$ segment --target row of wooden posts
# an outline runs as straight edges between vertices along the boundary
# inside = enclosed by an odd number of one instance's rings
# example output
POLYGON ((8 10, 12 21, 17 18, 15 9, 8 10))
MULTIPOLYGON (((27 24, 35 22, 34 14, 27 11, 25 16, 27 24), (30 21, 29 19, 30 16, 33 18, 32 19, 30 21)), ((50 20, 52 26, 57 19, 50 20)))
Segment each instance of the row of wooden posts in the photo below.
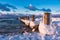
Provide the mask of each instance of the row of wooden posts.
MULTIPOLYGON (((42 20, 44 24, 49 25, 50 25, 50 13, 47 12, 43 14, 42 20)), ((24 19, 29 20, 30 19, 29 16, 26 16, 20 19, 24 19)), ((32 15, 32 16, 31 20, 34 21, 35 21, 35 15, 32 15)), ((38 27, 40 25, 36 25, 37 27, 33 27, 37 30, 38 30, 38 27)), ((33 29, 33 28, 32 27, 32 29, 33 29)))

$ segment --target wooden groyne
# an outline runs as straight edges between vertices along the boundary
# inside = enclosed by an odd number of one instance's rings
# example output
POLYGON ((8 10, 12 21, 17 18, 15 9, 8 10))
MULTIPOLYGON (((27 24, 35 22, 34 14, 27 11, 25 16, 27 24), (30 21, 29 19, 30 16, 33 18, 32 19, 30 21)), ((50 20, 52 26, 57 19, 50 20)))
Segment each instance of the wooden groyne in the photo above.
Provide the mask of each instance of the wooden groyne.
MULTIPOLYGON (((40 24, 40 20, 39 23, 35 22, 35 15, 32 15, 32 18, 29 18, 29 16, 27 16, 23 18, 19 18, 20 21, 23 22, 26 27, 29 27, 26 29, 30 29, 29 32, 31 30, 33 32, 39 32, 39 29, 37 29, 41 26, 39 26, 40 24)), ((46 25, 50 25, 50 13, 46 13, 48 12, 44 13, 44 14, 42 18, 42 23, 46 25)))
POLYGON ((30 32, 38 32, 38 27, 40 25, 35 22, 35 15, 32 15, 32 18, 29 18, 29 16, 27 16, 23 18, 22 17, 18 19, 25 25, 24 27, 28 28, 26 29, 31 29, 27 31, 30 32))

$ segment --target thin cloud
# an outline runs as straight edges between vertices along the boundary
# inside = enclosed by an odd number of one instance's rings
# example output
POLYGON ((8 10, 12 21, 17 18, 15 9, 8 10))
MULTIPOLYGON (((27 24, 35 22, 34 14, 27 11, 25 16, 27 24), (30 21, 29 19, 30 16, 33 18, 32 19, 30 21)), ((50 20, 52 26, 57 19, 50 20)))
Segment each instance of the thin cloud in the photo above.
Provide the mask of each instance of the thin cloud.
POLYGON ((60 12, 60 10, 55 11, 58 12, 60 12))
POLYGON ((28 5, 30 6, 25 6, 23 7, 32 11, 41 10, 37 8, 31 4, 28 5))
POLYGON ((14 9, 18 9, 16 7, 9 4, 5 4, 5 6, 10 7, 14 9))
POLYGON ((16 7, 9 4, 2 4, 2 3, 0 3, 0 10, 2 10, 2 11, 10 11, 11 10, 10 8, 12 8, 12 9, 17 9, 16 7), (10 7, 10 8, 9 8, 10 7))
POLYGON ((43 8, 41 9, 40 10, 40 11, 49 12, 51 12, 51 9, 47 9, 43 8))
POLYGON ((35 10, 46 12, 51 12, 51 9, 44 9, 46 8, 39 9, 34 6, 31 4, 29 6, 25 7, 23 7, 32 11, 37 11, 35 10))

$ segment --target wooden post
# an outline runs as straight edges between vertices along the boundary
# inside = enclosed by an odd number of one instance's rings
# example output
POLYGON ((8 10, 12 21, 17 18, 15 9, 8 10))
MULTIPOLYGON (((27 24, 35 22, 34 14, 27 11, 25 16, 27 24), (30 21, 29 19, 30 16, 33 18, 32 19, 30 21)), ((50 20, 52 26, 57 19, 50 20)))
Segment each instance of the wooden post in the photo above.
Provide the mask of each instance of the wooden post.
POLYGON ((48 12, 44 13, 43 18, 43 23, 47 25, 50 25, 50 13, 46 13, 48 12))
POLYGON ((32 21, 35 21, 35 15, 32 15, 32 21))
POLYGON ((26 16, 26 19, 29 20, 29 16, 26 16))

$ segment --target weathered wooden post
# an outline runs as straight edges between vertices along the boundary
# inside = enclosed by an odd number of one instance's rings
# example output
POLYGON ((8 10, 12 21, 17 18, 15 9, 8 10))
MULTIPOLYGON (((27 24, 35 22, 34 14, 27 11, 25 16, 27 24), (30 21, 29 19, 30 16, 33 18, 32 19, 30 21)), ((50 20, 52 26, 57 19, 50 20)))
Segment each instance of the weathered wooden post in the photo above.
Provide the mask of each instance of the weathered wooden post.
POLYGON ((44 13, 43 18, 43 23, 47 25, 50 25, 50 13, 46 13, 48 12, 44 13))
POLYGON ((51 13, 45 12, 43 15, 42 21, 40 21, 39 28, 38 28, 41 35, 42 40, 44 40, 45 35, 50 35, 52 30, 51 28, 52 28, 50 25, 50 14, 51 13), (50 32, 50 30, 51 30, 51 31, 50 32))
POLYGON ((34 20, 35 22, 35 15, 32 15, 31 22, 30 20, 30 25, 29 25, 32 30, 35 25, 34 20))
POLYGON ((26 16, 26 20, 29 20, 29 16, 26 16))
POLYGON ((35 15, 32 15, 32 21, 35 21, 35 15))

